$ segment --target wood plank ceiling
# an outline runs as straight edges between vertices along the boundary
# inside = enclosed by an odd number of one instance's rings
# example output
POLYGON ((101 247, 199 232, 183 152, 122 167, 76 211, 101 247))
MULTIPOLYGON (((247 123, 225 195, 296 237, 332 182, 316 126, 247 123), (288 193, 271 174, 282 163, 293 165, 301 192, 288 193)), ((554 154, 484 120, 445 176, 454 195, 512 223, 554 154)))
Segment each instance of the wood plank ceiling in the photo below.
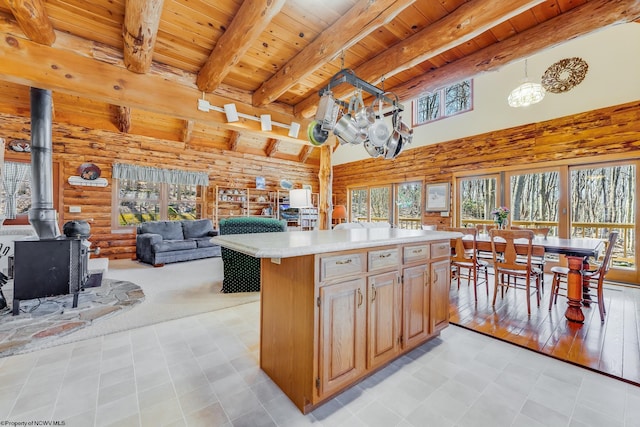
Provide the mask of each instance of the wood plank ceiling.
MULTIPOLYGON (((28 86, 36 86, 53 90, 56 121, 171 140, 196 142, 204 145, 303 162, 319 162, 319 153, 306 140, 306 126, 315 113, 319 91, 342 68, 352 69, 358 77, 397 94, 404 103, 425 92, 504 66, 567 40, 610 25, 640 19, 640 0, 513 0, 505 3, 491 0, 326 0, 319 2, 308 0, 94 0, 0 0, 0 113, 29 115, 28 86), (274 127, 272 132, 261 132, 259 122, 245 119, 229 124, 222 112, 197 110, 197 99, 204 98, 217 107, 233 101, 239 112, 248 115, 272 114, 272 121, 288 124, 294 121, 303 124, 298 138, 289 137, 285 128, 274 127)), ((343 85, 333 89, 340 98, 348 95, 350 87, 343 85)))

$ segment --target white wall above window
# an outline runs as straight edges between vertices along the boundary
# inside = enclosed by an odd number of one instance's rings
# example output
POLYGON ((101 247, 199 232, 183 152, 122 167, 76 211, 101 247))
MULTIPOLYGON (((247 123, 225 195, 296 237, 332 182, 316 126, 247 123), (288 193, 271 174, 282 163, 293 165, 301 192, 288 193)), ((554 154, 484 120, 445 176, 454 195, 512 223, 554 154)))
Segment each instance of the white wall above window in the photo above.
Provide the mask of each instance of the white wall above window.
MULTIPOLYGON (((505 66, 497 71, 473 76, 473 111, 433 122, 414 129, 413 143, 404 150, 526 124, 533 123, 634 101, 640 99, 640 26, 636 22, 615 26, 572 40, 528 58, 528 73, 530 80, 539 82, 542 75, 547 68, 563 58, 580 57, 588 63, 589 68, 585 79, 571 90, 560 94, 548 93, 543 102, 524 108, 510 108, 507 103, 507 98, 512 89, 519 85, 524 76, 524 60, 505 66)), ((341 145, 331 157, 334 165, 370 158, 360 146, 341 145)), ((408 100, 401 100, 404 104, 409 105, 408 100)))

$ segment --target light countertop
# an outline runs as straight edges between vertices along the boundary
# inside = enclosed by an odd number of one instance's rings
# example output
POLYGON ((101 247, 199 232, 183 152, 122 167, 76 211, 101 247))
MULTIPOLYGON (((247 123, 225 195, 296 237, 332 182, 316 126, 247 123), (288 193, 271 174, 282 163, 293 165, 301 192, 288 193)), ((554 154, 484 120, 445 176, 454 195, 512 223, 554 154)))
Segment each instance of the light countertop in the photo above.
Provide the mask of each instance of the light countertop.
POLYGON ((322 253, 375 247, 389 245, 427 242, 455 238, 459 233, 436 231, 398 229, 386 228, 368 228, 362 229, 299 231, 226 235, 212 237, 211 241, 224 247, 259 258, 283 258, 322 253))

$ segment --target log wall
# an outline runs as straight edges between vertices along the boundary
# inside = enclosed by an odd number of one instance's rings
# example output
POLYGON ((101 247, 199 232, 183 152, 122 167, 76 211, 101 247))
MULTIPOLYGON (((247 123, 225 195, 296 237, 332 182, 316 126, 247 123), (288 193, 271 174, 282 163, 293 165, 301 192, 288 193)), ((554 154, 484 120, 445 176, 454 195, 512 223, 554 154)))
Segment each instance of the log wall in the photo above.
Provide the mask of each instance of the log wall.
MULTIPOLYGON (((453 181, 451 176, 458 172, 495 168, 511 167, 520 165, 524 168, 530 168, 539 163, 610 154, 628 153, 635 158, 640 157, 640 101, 531 124, 486 133, 408 150, 393 160, 371 159, 334 166, 333 191, 339 205, 347 202, 347 187, 367 187, 378 184, 422 180, 426 183, 453 181)), ((423 213, 422 223, 449 226, 454 218, 442 218, 439 213, 423 213)))
MULTIPOLYGON (((131 232, 125 233, 113 233, 111 227, 112 201, 113 184, 111 171, 113 163, 123 163, 171 169, 208 172, 210 181, 206 196, 205 212, 207 217, 213 219, 215 204, 214 194, 216 185, 255 188, 255 176, 264 176, 268 189, 277 190, 281 179, 289 179, 298 189, 303 184, 311 184, 314 192, 318 192, 318 165, 314 165, 221 149, 219 143, 194 139, 187 143, 94 129, 55 122, 53 126, 53 161, 60 163, 60 174, 62 209, 58 209, 61 225, 70 220, 90 220, 92 245, 100 247, 101 256, 113 259, 135 257, 135 234, 131 232), (101 170, 101 177, 106 178, 110 184, 106 187, 71 186, 67 181, 69 176, 77 176, 77 167, 86 162, 95 163, 101 170), (69 206, 81 206, 82 213, 69 213, 69 206)), ((28 118, 0 113, 0 127, 2 135, 7 142, 13 139, 30 139, 30 124, 28 118)), ((12 158, 29 155, 25 153, 11 153, 12 158)))
MULTIPOLYGON (((220 149, 220 143, 195 139, 187 143, 100 130, 66 124, 53 123, 53 160, 60 163, 61 200, 60 223, 75 219, 91 220, 93 244, 101 248, 101 256, 112 258, 132 258, 135 254, 135 235, 131 233, 113 233, 111 229, 112 193, 111 164, 118 162, 166 168, 208 172, 210 180, 205 206, 207 217, 213 218, 215 185, 255 187, 255 176, 265 176, 268 189, 277 190, 280 179, 286 179, 297 185, 312 183, 314 193, 318 191, 319 166, 220 149), (96 163, 109 183, 106 188, 70 186, 67 181, 68 176, 77 175, 77 167, 84 162, 96 163), (78 214, 68 213, 68 206, 80 206, 83 211, 78 214)), ((333 193, 337 204, 346 204, 347 186, 368 186, 387 183, 420 180, 427 182, 451 181, 455 172, 519 165, 531 166, 537 163, 616 153, 628 153, 634 157, 640 157, 640 101, 538 123, 530 124, 408 150, 393 160, 370 159, 335 166, 333 172, 333 193)), ((30 139, 30 126, 28 118, 0 113, 0 128, 5 139, 30 139)), ((441 218, 438 213, 424 213, 423 222, 450 225, 451 218, 441 218)))

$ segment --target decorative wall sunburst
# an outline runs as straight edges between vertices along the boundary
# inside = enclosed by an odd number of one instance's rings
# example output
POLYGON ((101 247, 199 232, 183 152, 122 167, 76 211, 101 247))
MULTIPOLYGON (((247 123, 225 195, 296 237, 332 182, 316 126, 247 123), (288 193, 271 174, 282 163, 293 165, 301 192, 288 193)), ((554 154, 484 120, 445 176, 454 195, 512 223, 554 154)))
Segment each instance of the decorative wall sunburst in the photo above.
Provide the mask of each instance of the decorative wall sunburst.
POLYGON ((542 85, 546 91, 554 93, 560 93, 568 91, 583 81, 588 69, 588 64, 582 59, 578 57, 564 58, 550 66, 544 73, 541 80, 542 85))

